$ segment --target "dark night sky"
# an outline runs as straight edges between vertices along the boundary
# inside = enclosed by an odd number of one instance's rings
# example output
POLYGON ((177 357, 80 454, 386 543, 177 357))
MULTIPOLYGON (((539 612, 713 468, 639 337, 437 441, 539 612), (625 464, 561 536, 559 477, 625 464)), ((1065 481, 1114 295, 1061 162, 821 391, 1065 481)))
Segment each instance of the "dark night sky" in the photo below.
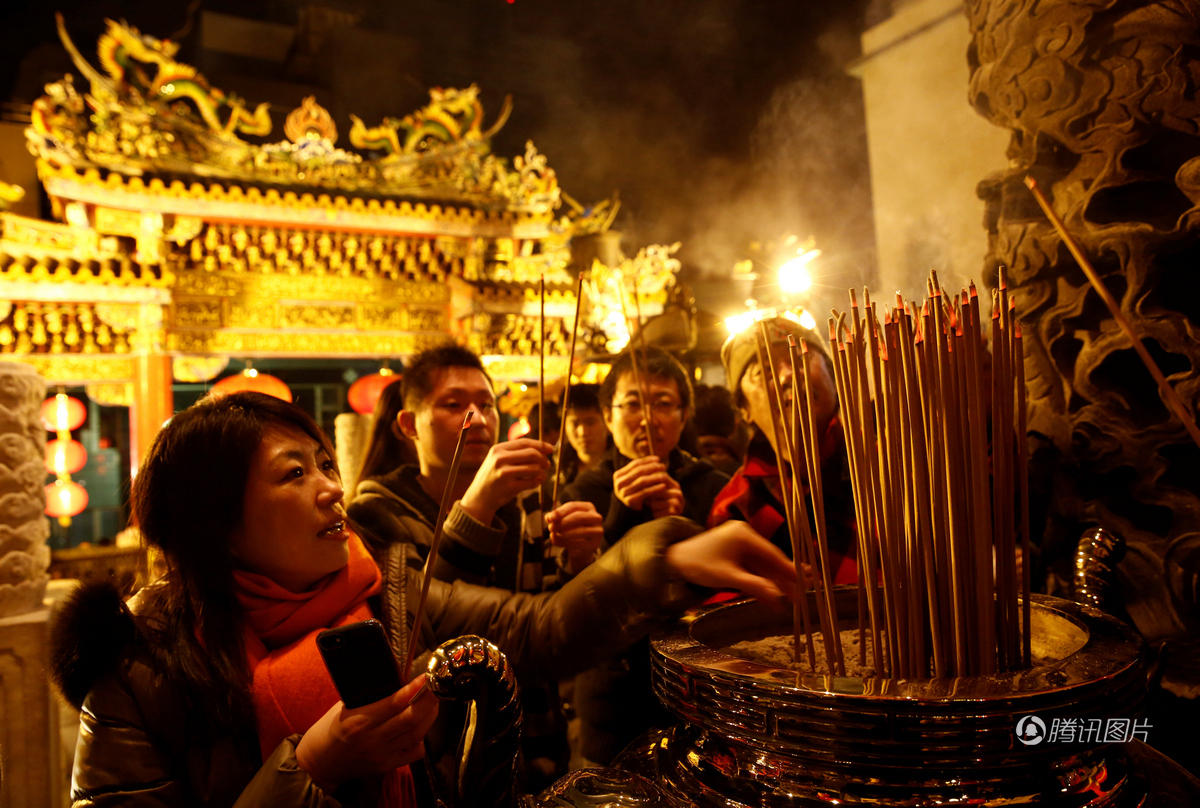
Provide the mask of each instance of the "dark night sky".
MULTIPOLYGON (((426 87, 480 85, 486 110, 495 111, 506 93, 514 97, 513 115, 492 146, 506 157, 521 153, 528 138, 548 157, 566 191, 585 204, 620 191, 625 252, 631 254, 646 243, 683 241, 682 256, 689 279, 724 277, 753 241, 775 241, 787 234, 814 236, 822 249, 821 280, 840 289, 867 281, 873 271, 873 233, 861 93, 844 68, 857 56, 869 0, 676 0, 404 2, 331 0, 322 5, 354 13, 365 36, 393 33, 412 46, 404 69, 379 77, 380 53, 345 47, 305 79, 331 111, 356 111, 370 123, 385 114, 401 115, 424 103, 426 87)), ((149 34, 180 37, 182 59, 194 58, 197 24, 188 28, 186 3, 65 0, 43 7, 5 0, 0 96, 27 103, 45 81, 59 77, 70 65, 53 29, 53 9, 60 9, 79 48, 91 58, 104 17, 122 18, 149 34)), ((306 3, 295 0, 196 0, 192 8, 293 24, 306 3)), ((198 64, 219 87, 220 66, 198 64)))

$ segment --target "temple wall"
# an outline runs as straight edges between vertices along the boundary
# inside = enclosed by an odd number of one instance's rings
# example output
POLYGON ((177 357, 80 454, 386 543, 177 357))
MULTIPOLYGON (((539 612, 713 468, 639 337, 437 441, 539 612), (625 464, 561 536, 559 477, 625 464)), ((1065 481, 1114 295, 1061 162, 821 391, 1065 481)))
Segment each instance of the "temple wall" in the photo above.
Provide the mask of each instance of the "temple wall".
POLYGON ((921 0, 900 4, 889 19, 867 30, 861 39, 864 54, 853 70, 863 83, 879 274, 879 293, 901 290, 908 297, 922 292, 929 269, 936 269, 948 288, 960 288, 968 278, 979 278, 988 245, 983 223, 984 203, 975 195, 978 182, 1005 165, 1007 134, 981 117, 969 104, 967 50, 971 39, 961 0, 921 0))

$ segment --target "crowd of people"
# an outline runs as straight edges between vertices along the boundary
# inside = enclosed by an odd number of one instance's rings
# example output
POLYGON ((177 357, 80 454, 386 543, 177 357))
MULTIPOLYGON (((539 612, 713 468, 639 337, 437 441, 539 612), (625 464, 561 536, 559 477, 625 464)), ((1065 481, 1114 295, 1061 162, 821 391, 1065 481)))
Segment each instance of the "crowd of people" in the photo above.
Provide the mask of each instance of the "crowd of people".
MULTIPOLYGON (((463 634, 482 634, 503 649, 517 673, 525 716, 517 788, 535 793, 573 765, 606 765, 647 729, 667 719, 650 693, 648 631, 723 590, 769 600, 794 596, 795 576, 780 490, 770 396, 753 333, 732 336, 721 353, 728 387, 697 390, 679 359, 655 348, 617 357, 602 385, 573 385, 560 409, 565 439, 555 486, 555 445, 529 436, 502 442, 495 386, 477 355, 450 344, 414 356, 400 382, 384 389, 355 492, 343 492, 330 440, 300 407, 254 393, 205 398, 163 427, 134 481, 131 513, 146 542, 163 554, 168 573, 125 603, 110 587, 86 587, 68 604, 56 626, 54 673, 62 693, 83 711, 72 787, 76 805, 433 805, 420 765, 424 738, 438 719, 438 703, 418 675, 388 699, 353 709, 342 704, 316 650, 318 631, 375 617, 383 623, 399 659, 415 635, 419 664, 437 644, 463 634), (430 559, 443 494, 449 503, 436 556, 430 559), (415 614, 426 574, 432 578, 423 617, 415 614)), ((856 581, 854 529, 830 359, 819 339, 789 319, 768 323, 774 342, 797 336, 813 345, 803 369, 814 395, 835 581, 856 581)), ((791 363, 779 361, 773 371, 783 397, 792 396, 791 363)))

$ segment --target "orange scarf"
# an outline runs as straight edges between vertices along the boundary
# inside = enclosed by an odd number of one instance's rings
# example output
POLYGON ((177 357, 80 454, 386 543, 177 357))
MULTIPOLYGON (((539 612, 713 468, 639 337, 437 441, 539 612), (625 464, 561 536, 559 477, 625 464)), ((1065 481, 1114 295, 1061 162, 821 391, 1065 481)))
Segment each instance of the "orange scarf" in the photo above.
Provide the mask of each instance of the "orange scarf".
MULTIPOLYGON (((315 640, 318 631, 372 618, 367 599, 381 591, 382 574, 357 536, 350 536, 348 564, 322 581, 313 591, 293 593, 262 574, 236 570, 234 576, 236 595, 245 615, 244 643, 252 676, 253 699, 261 751, 264 759, 289 735, 306 732, 340 698, 320 656, 315 640)), ((416 805, 416 799, 410 769, 405 765, 385 779, 384 790, 386 805, 416 805)))

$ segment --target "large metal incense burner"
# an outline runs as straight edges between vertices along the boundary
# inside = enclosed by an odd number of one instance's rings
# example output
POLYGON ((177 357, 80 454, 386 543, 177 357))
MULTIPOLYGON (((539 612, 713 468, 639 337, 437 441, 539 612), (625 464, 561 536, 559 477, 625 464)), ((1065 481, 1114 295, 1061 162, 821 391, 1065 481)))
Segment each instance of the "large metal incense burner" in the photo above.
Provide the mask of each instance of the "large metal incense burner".
MULTIPOLYGON (((702 806, 805 806, 809 805, 902 806, 980 805, 1137 806, 1147 792, 1130 772, 1121 745, 1096 740, 1064 742, 1043 736, 1040 742, 1026 744, 1016 737, 1019 720, 1035 714, 1048 729, 1057 718, 1100 719, 1138 716, 1147 684, 1148 666, 1143 640, 1130 628, 1090 606, 1034 594, 1031 619, 1033 656, 1053 660, 1026 670, 982 676, 923 680, 835 677, 783 669, 735 657, 720 649, 736 642, 792 632, 789 617, 750 600, 713 607, 685 622, 680 629, 653 642, 654 689, 682 723, 653 743, 625 753, 622 765, 659 782, 664 789, 702 806)), ((854 590, 846 590, 841 614, 853 614, 854 590)))

